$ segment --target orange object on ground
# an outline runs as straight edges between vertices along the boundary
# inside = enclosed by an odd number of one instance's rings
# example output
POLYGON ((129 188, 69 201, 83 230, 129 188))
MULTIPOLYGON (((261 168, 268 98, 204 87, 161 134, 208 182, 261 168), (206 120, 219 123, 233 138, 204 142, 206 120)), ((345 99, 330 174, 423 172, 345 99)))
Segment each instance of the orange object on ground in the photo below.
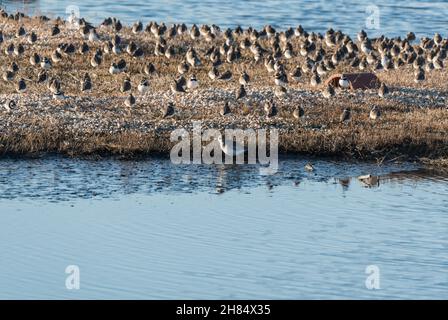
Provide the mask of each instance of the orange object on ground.
POLYGON ((326 85, 330 84, 334 87, 339 87, 339 80, 343 74, 347 78, 350 84, 350 88, 353 90, 360 89, 378 89, 380 86, 380 82, 376 75, 372 73, 344 73, 342 74, 336 74, 332 76, 326 80, 326 85))

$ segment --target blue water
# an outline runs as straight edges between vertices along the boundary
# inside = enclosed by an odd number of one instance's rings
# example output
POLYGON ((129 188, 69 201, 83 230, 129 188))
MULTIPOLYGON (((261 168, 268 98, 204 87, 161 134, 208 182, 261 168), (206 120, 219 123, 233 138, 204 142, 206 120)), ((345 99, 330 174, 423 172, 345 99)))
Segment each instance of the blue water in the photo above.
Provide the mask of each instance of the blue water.
MULTIPOLYGON (((173 299, 276 299, 317 298, 372 299, 388 298, 395 299, 448 299, 448 174, 423 169, 412 163, 378 165, 370 163, 354 163, 314 160, 315 172, 305 173, 304 166, 308 159, 290 157, 281 159, 279 172, 272 176, 260 176, 257 166, 175 166, 165 159, 150 159, 135 161, 105 159, 98 161, 47 157, 40 159, 0 159, 0 299, 38 298, 173 299), (65 268, 74 264, 80 268, 80 290, 67 290, 65 268), (379 267, 380 290, 371 290, 366 287, 366 268, 372 265, 379 267), (366 174, 379 175, 379 185, 365 186, 356 177, 366 174)), ((374 1, 379 10, 379 29, 366 29, 367 7, 372 1, 224 1, 210 0, 122 1, 80 1, 0 1, 10 12, 19 9, 28 13, 65 16, 68 5, 78 5, 81 16, 98 23, 106 16, 117 16, 129 24, 139 19, 146 23, 151 20, 192 24, 215 23, 225 27, 272 24, 280 29, 301 24, 309 30, 322 32, 330 26, 352 34, 363 28, 370 34, 403 35, 411 30, 422 36, 445 32, 448 13, 448 2, 398 1, 374 1)))
POLYGON ((214 23, 224 27, 233 27, 237 25, 260 27, 270 24, 280 28, 284 28, 301 24, 310 31, 323 32, 326 28, 331 27, 353 34, 365 28, 372 35, 385 34, 391 36, 404 35, 409 31, 415 31, 418 36, 432 35, 436 32, 444 34, 446 30, 448 11, 448 1, 427 1, 405 0, 390 1, 382 0, 375 1, 363 0, 322 0, 318 1, 310 0, 248 0, 244 1, 238 0, 165 0, 161 1, 147 0, 117 1, 113 2, 101 0, 96 1, 88 0, 69 1, 65 0, 59 0, 13 1, 7 0, 2 2, 4 7, 11 11, 19 9, 30 14, 43 14, 62 17, 67 16, 74 6, 78 7, 80 15, 91 21, 99 22, 107 16, 116 16, 126 22, 131 23, 139 19, 146 23, 152 20, 163 21, 170 23, 184 22, 190 24, 209 24, 214 23), (373 18, 379 21, 373 26, 368 22, 373 18))
POLYGON ((177 166, 164 159, 150 159, 138 161, 105 160, 95 161, 54 158, 28 160, 0 159, 0 299, 25 298, 51 299, 55 298, 154 299, 252 299, 341 298, 345 299, 416 298, 448 299, 448 177, 440 173, 421 169, 415 164, 391 164, 380 167, 367 163, 350 163, 314 160, 315 172, 307 173, 303 168, 308 159, 290 157, 281 159, 279 172, 273 176, 260 176, 257 166, 177 166), (80 270, 80 290, 68 290, 65 285, 67 265, 77 265, 80 270), (365 285, 367 275, 365 270, 371 264, 380 269, 380 290, 368 290, 365 285), (367 187, 355 177, 369 173, 380 176, 379 185, 367 187))

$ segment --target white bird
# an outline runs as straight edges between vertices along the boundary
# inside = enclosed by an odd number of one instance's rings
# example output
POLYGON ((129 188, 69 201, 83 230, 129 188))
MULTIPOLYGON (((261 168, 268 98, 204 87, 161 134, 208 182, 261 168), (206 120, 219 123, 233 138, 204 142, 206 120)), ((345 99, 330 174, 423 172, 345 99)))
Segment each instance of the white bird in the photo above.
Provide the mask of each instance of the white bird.
POLYGON ((339 86, 343 88, 348 88, 350 84, 349 85, 349 81, 343 74, 339 80, 339 86))
POLYGON ((148 91, 149 87, 149 83, 147 79, 142 79, 142 80, 138 86, 138 91, 142 94, 146 93, 148 91))
POLYGON ((226 143, 227 144, 224 144, 222 136, 219 136, 218 139, 219 144, 222 151, 223 152, 227 155, 232 156, 237 156, 245 153, 248 150, 244 146, 236 142, 230 145, 226 143))
POLYGON ((190 79, 188 79, 187 84, 187 88, 191 90, 193 90, 198 87, 199 84, 197 78, 194 76, 196 75, 192 75, 190 79))

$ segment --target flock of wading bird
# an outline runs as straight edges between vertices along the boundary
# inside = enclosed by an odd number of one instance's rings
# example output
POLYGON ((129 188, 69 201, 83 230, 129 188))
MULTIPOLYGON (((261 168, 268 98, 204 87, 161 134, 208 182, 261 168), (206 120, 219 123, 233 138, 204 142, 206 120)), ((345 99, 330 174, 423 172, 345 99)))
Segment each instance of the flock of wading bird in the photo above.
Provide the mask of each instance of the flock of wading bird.
MULTIPOLYGON (((176 96, 199 89, 201 84, 194 74, 202 69, 212 81, 238 81, 234 98, 237 102, 247 95, 246 88, 251 81, 249 70, 257 65, 265 67, 267 73, 272 79, 274 96, 279 99, 285 96, 290 82, 299 82, 306 78, 312 86, 320 87, 323 98, 331 99, 341 90, 350 88, 350 81, 342 76, 337 87, 321 82, 323 78, 339 67, 348 67, 371 71, 395 69, 412 64, 415 74, 414 80, 418 83, 425 80, 425 73, 433 69, 442 69, 447 56, 448 40, 436 33, 433 38, 424 37, 417 43, 415 34, 411 32, 404 38, 388 38, 383 36, 370 40, 365 31, 358 32, 356 41, 343 32, 330 29, 323 34, 313 32, 309 33, 300 26, 279 32, 269 24, 259 31, 251 27, 244 29, 239 26, 222 30, 218 25, 193 25, 189 28, 184 24, 175 24, 168 26, 164 23, 151 22, 145 26, 140 21, 129 27, 123 26, 119 19, 109 17, 96 27, 82 18, 70 17, 67 21, 40 16, 31 18, 21 13, 9 14, 2 9, 0 17, 3 28, 0 32, 1 51, 13 60, 3 71, 3 80, 14 83, 17 93, 24 93, 27 89, 27 81, 45 85, 54 99, 65 99, 63 82, 54 67, 65 63, 66 57, 80 55, 90 62, 91 74, 105 67, 112 78, 122 73, 126 75, 119 89, 126 97, 123 104, 130 109, 136 104, 132 82, 132 78, 140 79, 137 86, 138 93, 143 94, 150 89, 150 77, 158 72, 156 64, 149 62, 148 57, 163 57, 168 64, 177 63, 177 74, 171 77, 170 89, 176 96), (39 46, 32 46, 40 40, 48 44, 51 39, 55 43, 47 57, 38 53, 39 46), (38 27, 27 30, 24 26, 25 19, 34 19, 49 26, 47 29, 38 27), (16 78, 19 68, 33 68, 34 79, 16 78), (301 63, 287 69, 285 61, 295 61, 294 58, 300 58, 301 63), (140 70, 130 72, 129 64, 138 64, 140 70), (230 66, 240 64, 238 74, 234 75, 230 66), (12 26, 10 34, 4 33, 5 25, 12 26)), ((79 82, 79 91, 86 92, 94 90, 95 86, 88 71, 83 74, 79 82)), ((275 117, 279 112, 273 98, 265 101, 264 110, 267 118, 275 117)), ((162 108, 162 117, 169 117, 175 114, 175 106, 171 102, 162 108)), ((299 120, 304 118, 305 110, 297 105, 291 116, 299 120)), ((340 122, 348 122, 351 117, 350 108, 345 108, 340 116, 340 122)), ((222 116, 232 113, 228 100, 223 102, 220 112, 222 116)), ((386 96, 390 91, 383 82, 377 92, 380 97, 386 96)), ((370 118, 375 121, 381 114, 379 108, 373 107, 370 111, 370 118)))

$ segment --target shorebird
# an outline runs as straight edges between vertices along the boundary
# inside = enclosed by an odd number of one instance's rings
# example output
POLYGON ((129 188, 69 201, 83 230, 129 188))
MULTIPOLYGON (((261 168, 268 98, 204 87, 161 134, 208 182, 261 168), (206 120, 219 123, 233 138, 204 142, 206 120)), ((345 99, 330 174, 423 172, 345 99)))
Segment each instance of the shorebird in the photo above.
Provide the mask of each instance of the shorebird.
POLYGON ((209 78, 212 80, 214 80, 218 78, 219 77, 219 73, 216 67, 213 66, 208 73, 209 78))
POLYGON ((165 52, 165 56, 167 59, 171 59, 175 54, 175 52, 174 48, 170 45, 166 48, 165 52))
POLYGON ((17 63, 16 62, 12 62, 10 66, 9 65, 8 70, 15 73, 19 71, 19 67, 17 63))
POLYGON ((126 77, 123 82, 120 88, 120 91, 123 93, 131 90, 131 82, 129 77, 126 77))
POLYGON ((143 28, 143 25, 141 21, 139 21, 135 23, 134 24, 132 28, 132 32, 135 34, 139 34, 138 33, 142 32, 143 28))
POLYGON ((363 175, 358 177, 358 179, 364 186, 368 187, 379 186, 380 182, 380 180, 378 176, 374 176, 370 174, 366 175, 363 175))
POLYGON ((137 49, 138 48, 136 44, 132 41, 130 41, 126 47, 126 52, 130 55, 132 55, 137 49))
POLYGON ((312 165, 313 164, 308 162, 304 167, 306 171, 310 172, 314 171, 314 166, 312 165))
POLYGON ((21 78, 16 85, 16 90, 18 93, 22 93, 26 92, 26 88, 27 88, 25 81, 23 78, 21 78))
POLYGON ((335 94, 334 88, 330 85, 327 85, 322 92, 323 97, 328 99, 334 96, 335 94))
POLYGON ((279 86, 283 86, 283 87, 287 85, 288 81, 287 77, 285 73, 280 71, 275 74, 274 81, 275 85, 279 86))
POLYGON ((173 104, 171 102, 166 105, 166 106, 162 111, 162 117, 165 118, 172 116, 174 113, 175 112, 173 104))
POLYGON ((301 76, 301 70, 300 66, 296 66, 290 74, 290 76, 291 76, 293 80, 298 81, 300 80, 301 76))
POLYGON ((232 79, 233 76, 231 71, 228 70, 226 71, 220 75, 218 77, 219 80, 227 81, 232 79))
POLYGON ((56 94, 59 92, 61 92, 61 85, 58 79, 53 79, 48 83, 48 87, 51 93, 56 94))
POLYGON ((155 73, 156 70, 154 65, 151 63, 147 63, 149 64, 145 64, 143 72, 147 75, 151 75, 151 74, 155 73))
POLYGON ((58 100, 64 100, 65 98, 64 92, 59 90, 59 91, 54 92, 52 95, 53 99, 58 100))
POLYGON ((184 88, 184 86, 186 83, 185 79, 182 77, 178 79, 179 80, 174 79, 170 86, 171 91, 175 94, 180 93, 184 93, 186 92, 184 88))
POLYGON ((109 73, 113 75, 116 74, 120 73, 120 69, 118 68, 117 63, 113 62, 112 62, 110 67, 109 68, 109 73))
POLYGON ((99 40, 99 37, 95 29, 96 28, 92 28, 89 30, 89 34, 88 39, 90 42, 95 42, 99 40))
POLYGON ((304 109, 300 106, 299 106, 295 108, 293 112, 293 117, 298 120, 302 120, 304 116, 304 109))
POLYGON ((48 75, 46 71, 47 70, 43 70, 39 72, 37 79, 37 83, 43 83, 47 81, 48 79, 48 75))
POLYGON ((117 63, 116 65, 119 72, 125 72, 127 69, 127 64, 125 60, 124 59, 120 59, 117 63))
POLYGON ((137 59, 145 57, 144 56, 144 52, 142 48, 140 47, 138 47, 137 50, 134 51, 132 55, 132 57, 137 59))
POLYGON ((59 52, 58 50, 54 50, 51 55, 51 58, 54 63, 57 63, 61 61, 62 60, 62 56, 59 52))
POLYGON ((102 62, 102 58, 100 54, 95 53, 91 59, 90 64, 91 62, 91 66, 95 68, 99 66, 101 63, 102 62))
POLYGON ((425 75, 424 70, 420 68, 421 69, 418 69, 415 73, 414 81, 415 83, 419 83, 425 80, 425 75))
POLYGON ((245 89, 244 85, 240 85, 240 86, 236 93, 236 100, 238 100, 244 98, 247 94, 246 90, 245 89))
POLYGON ((17 29, 15 34, 17 38, 21 37, 27 34, 26 33, 26 32, 23 26, 21 24, 21 27, 20 25, 18 29, 17 29))
POLYGON ((6 55, 11 56, 13 53, 14 55, 14 45, 15 44, 11 43, 9 45, 5 47, 4 51, 6 55))
POLYGON ((31 32, 27 37, 27 42, 30 44, 34 44, 37 40, 37 36, 35 32, 31 32))
POLYGON ((136 99, 135 98, 132 94, 131 92, 127 98, 126 97, 124 104, 125 102, 125 106, 130 108, 131 107, 136 103, 136 99))
POLYGON ((275 104, 272 100, 270 101, 265 103, 264 108, 265 113, 267 118, 271 118, 276 116, 278 112, 275 104))
POLYGON ((199 84, 199 83, 195 75, 193 75, 188 79, 187 83, 187 87, 189 90, 193 90, 197 88, 199 84))
POLYGON ((276 86, 274 90, 274 95, 278 98, 283 98, 285 97, 287 93, 287 89, 285 87, 281 86, 276 86))
MULTIPOLYGON (((185 61, 185 60, 183 61, 179 64, 177 69, 180 75, 181 73, 181 75, 187 73, 189 70, 189 66, 185 61)), ((212 80, 214 80, 213 78, 212 80)))
POLYGON ((327 70, 323 62, 321 62, 317 64, 316 71, 319 76, 323 76, 326 75, 327 71, 327 70))
POLYGON ((370 110, 369 117, 372 120, 376 120, 380 117, 381 113, 378 107, 376 106, 375 106, 370 110))
POLYGON ((46 70, 51 69, 52 65, 50 60, 46 57, 44 57, 41 61, 40 65, 42 69, 46 70))
POLYGON ((149 82, 146 78, 142 79, 138 86, 138 91, 142 94, 146 93, 148 91, 149 87, 149 82))
POLYGON ((10 81, 14 80, 15 73, 14 72, 10 70, 6 70, 6 72, 5 70, 2 77, 4 81, 10 81))
POLYGON ((316 86, 320 84, 321 83, 321 79, 319 75, 317 73, 313 73, 310 79, 310 83, 312 86, 316 86))
POLYGON ((349 88, 350 84, 349 81, 345 75, 342 75, 338 82, 340 87, 345 88, 343 89, 349 88))
POLYGON ((347 109, 344 109, 340 117, 340 122, 348 122, 350 120, 351 116, 351 112, 349 108, 345 108, 347 109))
POLYGON ((83 80, 81 82, 81 91, 83 92, 90 91, 92 88, 92 84, 91 79, 88 73, 85 73, 84 76, 83 80))
POLYGON ((381 83, 380 87, 378 91, 378 95, 382 98, 386 96, 389 92, 389 90, 387 86, 386 87, 385 83, 381 83))
POLYGON ((247 148, 245 146, 233 141, 232 142, 231 144, 226 141, 225 145, 221 135, 219 135, 218 138, 218 142, 223 153, 227 154, 226 155, 234 157, 243 154, 247 152, 247 148))
POLYGON ((220 110, 220 115, 223 116, 224 116, 231 113, 231 109, 230 109, 228 101, 227 100, 220 110))
POLYGON ((53 37, 57 35, 61 32, 58 25, 56 23, 51 29, 51 36, 53 36, 53 37))
POLYGON ((85 54, 85 53, 89 52, 90 49, 87 43, 83 42, 82 43, 79 48, 78 51, 81 55, 85 54))
POLYGON ((244 71, 243 71, 239 79, 240 86, 241 85, 248 85, 248 84, 250 80, 250 78, 248 74, 244 71))

